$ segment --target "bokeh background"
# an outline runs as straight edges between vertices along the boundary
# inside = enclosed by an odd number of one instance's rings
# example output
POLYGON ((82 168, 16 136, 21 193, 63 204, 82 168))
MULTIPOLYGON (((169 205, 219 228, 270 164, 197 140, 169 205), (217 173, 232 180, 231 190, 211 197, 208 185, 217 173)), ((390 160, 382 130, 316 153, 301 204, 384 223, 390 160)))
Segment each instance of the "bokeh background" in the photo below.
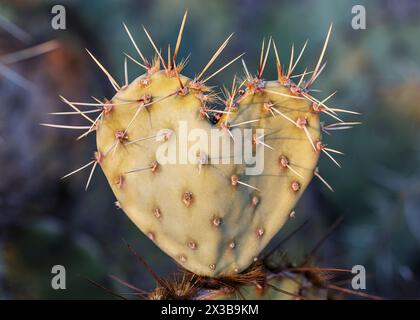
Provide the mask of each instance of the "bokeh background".
MULTIPOLYGON (((214 50, 229 33, 236 32, 218 65, 243 52, 249 68, 255 70, 262 37, 273 36, 283 57, 288 59, 292 42, 300 49, 307 38, 310 42, 299 67, 314 66, 330 22, 335 24, 327 54, 327 67, 316 84, 322 98, 339 89, 331 104, 362 112, 363 125, 349 131, 341 131, 326 139, 329 145, 347 153, 340 160, 344 168, 339 169, 327 159, 321 159, 320 170, 336 191, 331 193, 317 180, 313 181, 296 209, 296 215, 280 233, 274 244, 309 218, 309 224, 282 246, 293 262, 303 258, 324 235, 337 218, 343 216, 343 221, 316 252, 318 266, 348 268, 358 264, 365 265, 368 275, 366 292, 389 298, 420 298, 420 160, 420 2, 415 0, 350 1, 323 0, 281 1, 260 0, 230 1, 103 1, 44 1, 17 0, 0 2, 0 299, 77 298, 113 298, 103 290, 91 284, 87 278, 119 292, 129 292, 109 276, 114 275, 143 289, 152 289, 154 281, 128 250, 126 241, 161 275, 165 277, 176 270, 175 264, 147 239, 114 204, 114 198, 102 174, 98 169, 88 192, 84 191, 87 171, 62 182, 60 177, 88 161, 94 150, 94 137, 75 143, 78 132, 40 127, 41 122, 69 122, 76 125, 84 125, 83 119, 53 118, 48 112, 67 111, 57 96, 61 94, 75 101, 89 101, 91 96, 111 98, 113 90, 103 75, 86 54, 83 48, 89 48, 119 80, 123 80, 123 51, 136 54, 122 26, 124 21, 149 57, 153 52, 141 30, 142 24, 148 27, 157 43, 164 48, 175 41, 182 16, 186 8, 190 10, 180 56, 193 55, 184 73, 193 77, 205 64, 214 50), (51 267, 57 263, 67 268, 67 290, 51 290, 51 267), (62 3, 67 9, 67 30, 51 29, 51 6, 62 3), (351 29, 352 6, 363 4, 367 12, 367 30, 351 29), (15 52, 47 42, 56 49, 24 60, 15 52)), ((239 62, 211 81, 215 85, 230 81, 235 73, 243 75, 239 62)), ((265 78, 275 77, 274 56, 271 55, 265 78)), ((130 63, 130 80, 143 72, 135 65, 130 63)))

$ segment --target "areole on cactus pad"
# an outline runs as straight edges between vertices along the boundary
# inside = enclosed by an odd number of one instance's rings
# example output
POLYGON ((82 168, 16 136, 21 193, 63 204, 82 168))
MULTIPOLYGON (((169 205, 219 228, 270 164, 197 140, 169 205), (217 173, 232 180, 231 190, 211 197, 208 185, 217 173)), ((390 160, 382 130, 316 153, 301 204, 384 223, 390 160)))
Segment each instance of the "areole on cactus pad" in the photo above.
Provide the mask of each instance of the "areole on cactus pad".
POLYGON ((322 151, 338 165, 330 153, 341 153, 325 146, 321 141, 321 130, 328 131, 348 128, 359 123, 342 121, 337 113, 350 111, 328 107, 324 104, 332 95, 321 101, 309 94, 309 89, 324 67, 322 63, 331 28, 314 71, 292 76, 305 48, 306 43, 295 60, 293 47, 287 73, 283 67, 274 42, 270 39, 265 49, 264 41, 256 76, 250 74, 244 61, 245 76, 242 82, 235 78, 222 97, 206 84, 209 80, 241 57, 237 57, 209 76, 204 76, 227 44, 230 36, 219 48, 199 75, 192 79, 180 74, 187 61, 176 62, 186 18, 185 14, 172 56, 169 46, 166 61, 146 30, 146 34, 156 52, 156 57, 150 62, 144 57, 126 26, 126 30, 141 60, 126 56, 145 69, 145 73, 129 83, 127 76, 127 58, 125 62, 125 84, 121 86, 88 50, 88 52, 104 72, 117 92, 111 100, 83 104, 63 100, 90 123, 86 128, 47 124, 48 126, 88 130, 80 138, 96 131, 97 150, 93 160, 65 177, 91 166, 88 184, 97 165, 101 167, 117 199, 116 203, 153 242, 185 268, 199 275, 215 277, 239 273, 248 268, 288 219, 298 200, 315 174, 330 188, 317 169, 319 155, 322 151), (221 147, 207 148, 193 139, 182 140, 181 123, 188 127, 189 132, 202 132, 206 141, 216 131, 221 147), (233 161, 239 141, 242 149, 248 148, 252 157, 261 165, 262 171, 257 174, 248 174, 247 162, 233 161), (176 150, 178 160, 181 142, 195 161, 170 163, 161 162, 160 155, 176 150), (274 47, 278 79, 269 81, 262 78, 271 46, 274 47), (327 114, 338 122, 321 127, 319 112, 327 114), (90 111, 81 111, 78 106, 96 106, 99 113, 95 120, 89 117, 90 111))

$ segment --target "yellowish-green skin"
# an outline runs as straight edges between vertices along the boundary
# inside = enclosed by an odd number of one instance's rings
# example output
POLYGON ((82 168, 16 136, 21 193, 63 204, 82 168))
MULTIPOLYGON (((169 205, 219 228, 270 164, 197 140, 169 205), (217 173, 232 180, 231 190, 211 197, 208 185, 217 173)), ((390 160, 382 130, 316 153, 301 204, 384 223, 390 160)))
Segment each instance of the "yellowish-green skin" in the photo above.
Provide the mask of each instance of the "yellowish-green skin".
MULTIPOLYGON (((184 95, 176 94, 181 86, 176 77, 168 76, 163 70, 152 74, 140 76, 127 87, 119 91, 112 100, 114 106, 110 113, 104 116, 97 129, 97 147, 102 156, 100 164, 121 207, 131 220, 165 252, 188 270, 200 275, 216 277, 240 272, 247 268, 285 223, 299 198, 313 176, 319 154, 313 150, 304 131, 277 113, 275 117, 263 108, 263 102, 271 101, 275 108, 294 121, 299 118, 307 118, 309 131, 314 142, 319 139, 320 131, 318 115, 311 112, 311 105, 307 100, 294 98, 271 93, 247 91, 238 101, 238 111, 229 116, 230 125, 256 119, 260 121, 238 126, 241 130, 247 128, 260 128, 265 130, 264 142, 274 150, 258 143, 255 148, 264 148, 264 170, 261 175, 251 176, 244 175, 244 164, 217 164, 208 150, 209 163, 200 167, 196 164, 161 164, 155 172, 149 169, 131 173, 126 173, 132 169, 145 168, 155 161, 157 148, 165 143, 169 145, 178 143, 178 131, 179 121, 186 121, 190 130, 197 128, 206 130, 210 134, 210 129, 219 128, 223 118, 214 126, 200 116, 201 100, 197 98, 197 92, 193 90, 184 95), (134 122, 127 130, 127 141, 117 142, 115 135, 115 130, 125 130, 139 107, 139 102, 125 103, 139 100, 145 94, 151 94, 153 104, 140 110, 134 122), (175 134, 166 142, 152 138, 127 145, 132 140, 155 136, 162 129, 172 129, 175 134), (279 165, 279 156, 286 156, 290 164, 302 177, 279 165), (258 191, 240 184, 232 186, 231 175, 237 175, 240 181, 256 187, 258 191), (192 200, 188 206, 182 199, 185 192, 192 192, 192 200), (295 181, 301 186, 297 192, 291 188, 295 181), (141 83, 148 76, 151 82, 146 86, 141 83), (258 204, 252 203, 253 196, 258 198, 258 204), (159 209, 160 218, 153 213, 159 209), (220 219, 221 224, 214 223, 215 219, 220 219)), ((265 89, 289 95, 290 90, 277 82, 265 82, 265 89)), ((231 140, 229 133, 225 130, 223 139, 231 140)), ((185 85, 191 79, 181 76, 185 85)), ((195 141, 190 141, 189 146, 195 145, 195 141)))

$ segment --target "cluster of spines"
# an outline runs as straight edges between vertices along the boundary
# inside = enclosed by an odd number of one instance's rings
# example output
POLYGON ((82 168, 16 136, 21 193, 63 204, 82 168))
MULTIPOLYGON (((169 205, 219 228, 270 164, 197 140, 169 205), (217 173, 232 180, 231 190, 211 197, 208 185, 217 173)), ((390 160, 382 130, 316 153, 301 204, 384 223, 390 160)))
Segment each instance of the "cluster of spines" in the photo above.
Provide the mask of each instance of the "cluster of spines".
MULTIPOLYGON (((275 42, 271 37, 265 50, 265 41, 263 40, 257 72, 255 76, 251 75, 244 60, 242 62, 245 74, 245 78, 237 87, 235 77, 230 91, 225 89, 225 106, 224 113, 227 114, 220 126, 223 129, 228 131, 232 128, 241 125, 259 121, 262 119, 254 119, 232 125, 229 122, 229 115, 236 110, 239 103, 244 97, 246 93, 250 94, 267 93, 278 95, 293 99, 302 99, 311 102, 310 112, 317 114, 323 113, 333 118, 336 122, 326 125, 321 121, 321 131, 330 136, 330 131, 351 129, 356 125, 362 124, 359 122, 347 122, 341 119, 338 114, 341 113, 360 115, 360 113, 342 108, 329 107, 325 104, 337 93, 337 90, 322 100, 318 99, 311 94, 311 87, 324 69, 327 63, 322 64, 331 33, 332 29, 332 25, 330 25, 324 44, 315 68, 313 71, 308 71, 306 67, 302 74, 292 75, 301 59, 306 48, 308 41, 306 41, 296 59, 294 61, 294 45, 292 45, 289 63, 287 72, 280 59, 275 42), (262 77, 266 66, 268 54, 272 43, 276 58, 277 82, 289 89, 290 93, 286 94, 267 89, 265 87, 265 81, 262 77), (296 84, 293 80, 295 78, 300 78, 296 84), (309 79, 305 80, 306 75, 311 75, 309 79)), ((297 127, 303 130, 314 152, 325 154, 331 161, 339 167, 342 167, 337 160, 333 157, 332 153, 343 155, 344 153, 340 151, 329 147, 320 140, 314 140, 309 133, 307 119, 299 117, 294 120, 277 109, 271 101, 268 101, 263 104, 263 110, 270 113, 274 117, 278 114, 297 127)), ((286 156, 279 156, 279 163, 282 168, 288 169, 298 176, 302 177, 290 164, 286 156)), ((317 166, 313 173, 327 188, 333 191, 333 189, 319 173, 319 169, 317 166)), ((299 191, 299 186, 298 182, 292 182, 291 187, 293 191, 299 191)), ((262 137, 255 137, 253 142, 263 144, 265 147, 273 149, 268 145, 258 140, 262 137)))
MULTIPOLYGON (((277 298, 295 300, 315 300, 338 299, 348 295, 373 300, 382 300, 382 297, 343 287, 349 280, 341 280, 352 276, 352 270, 343 268, 327 267, 316 266, 306 258, 302 264, 290 263, 285 252, 276 247, 265 255, 262 260, 254 263, 242 273, 216 279, 209 277, 205 277, 183 270, 175 274, 169 279, 165 279, 156 274, 150 265, 135 251, 128 244, 128 247, 138 261, 152 277, 156 281, 157 287, 151 292, 141 289, 115 276, 110 276, 123 286, 133 291, 130 295, 140 299, 157 300, 196 300, 233 299, 242 300, 246 299, 242 292, 245 287, 252 291, 248 298, 255 299, 261 299, 268 290, 280 293, 277 298), (290 280, 294 283, 297 290, 292 291, 274 284, 275 280, 290 280)), ((282 245, 297 233, 307 223, 304 223, 285 238, 282 242, 282 245)), ((115 296, 121 299, 126 299, 125 294, 120 294, 100 286, 115 296)), ((311 254, 315 254, 314 250, 325 241, 328 234, 325 234, 315 248, 311 250, 311 254)))
MULTIPOLYGON (((103 72, 106 76, 114 89, 117 93, 126 89, 129 83, 128 81, 127 58, 146 70, 146 76, 141 79, 141 85, 147 87, 151 83, 150 75, 160 70, 162 64, 165 74, 169 77, 177 77, 179 84, 179 89, 167 96, 155 99, 151 95, 143 96, 138 101, 125 101, 116 103, 108 100, 102 101, 95 97, 92 97, 96 102, 72 102, 61 96, 60 97, 63 101, 75 111, 68 112, 60 112, 50 113, 53 115, 79 115, 89 122, 89 125, 81 126, 41 123, 41 125, 50 127, 75 130, 87 130, 76 139, 79 140, 96 131, 102 118, 108 116, 116 106, 131 104, 135 102, 139 103, 137 111, 126 128, 115 132, 115 143, 110 149, 105 152, 95 151, 93 160, 88 163, 64 176, 66 178, 82 170, 92 166, 87 183, 85 188, 88 188, 94 171, 97 165, 101 163, 102 158, 110 153, 115 151, 119 144, 126 144, 135 143, 144 139, 155 138, 157 136, 149 137, 140 137, 135 140, 129 141, 127 135, 127 131, 134 122, 140 111, 144 108, 151 106, 155 103, 177 95, 183 96, 191 92, 201 101, 202 105, 200 112, 203 118, 214 122, 213 114, 224 113, 212 106, 212 103, 217 102, 220 98, 206 83, 212 78, 242 57, 242 54, 238 56, 202 80, 206 72, 220 55, 227 45, 233 34, 229 35, 227 39, 223 42, 200 73, 193 80, 183 83, 180 76, 180 72, 188 62, 188 58, 180 61, 176 62, 187 16, 187 11, 183 18, 173 54, 171 56, 171 49, 168 45, 168 59, 165 61, 160 51, 156 46, 148 31, 142 27, 156 54, 151 63, 145 57, 139 48, 127 26, 123 24, 126 31, 142 62, 140 62, 128 54, 124 53, 126 57, 124 60, 124 85, 121 86, 110 73, 89 50, 85 49, 89 55, 103 72), (79 106, 90 107, 95 107, 93 109, 82 111, 78 108, 79 106), (88 114, 100 113, 97 117, 93 119, 88 114)), ((133 169, 134 172, 139 170, 133 169)))
MULTIPOLYGON (((139 111, 144 108, 177 94, 185 96, 191 89, 202 102, 200 113, 204 118, 218 120, 222 114, 227 114, 223 123, 220 123, 221 128, 228 131, 234 127, 261 120, 256 119, 233 125, 228 124, 229 115, 246 92, 241 88, 245 87, 249 93, 265 92, 285 96, 285 94, 265 89, 263 75, 266 65, 269 51, 272 43, 275 53, 277 74, 279 83, 290 89, 289 98, 306 99, 312 103, 311 112, 318 113, 323 112, 338 121, 327 125, 322 125, 322 131, 327 134, 334 130, 342 130, 351 128, 361 122, 345 122, 336 114, 341 112, 355 114, 360 114, 349 110, 327 107, 326 102, 335 95, 336 91, 320 101, 310 94, 310 87, 325 68, 326 63, 322 64, 332 28, 331 24, 316 67, 313 71, 306 71, 297 75, 293 75, 307 45, 306 41, 295 61, 293 44, 287 73, 281 63, 275 42, 270 38, 266 49, 263 40, 258 68, 256 76, 251 75, 244 61, 242 60, 246 77, 238 86, 235 77, 230 91, 225 88, 225 99, 221 98, 206 85, 209 80, 243 56, 243 54, 238 56, 210 75, 202 80, 205 73, 225 48, 233 34, 224 41, 203 69, 193 80, 185 84, 181 80, 180 73, 187 63, 188 58, 176 63, 187 15, 186 11, 182 21, 174 51, 172 57, 170 44, 168 48, 168 57, 166 61, 158 49, 148 31, 143 27, 145 33, 156 53, 155 57, 150 63, 139 48, 127 26, 123 25, 142 62, 125 53, 127 57, 124 61, 124 85, 120 85, 110 73, 88 49, 87 52, 105 74, 116 92, 125 89, 128 85, 127 58, 131 60, 146 70, 148 76, 160 70, 161 64, 168 77, 177 76, 180 85, 179 90, 156 101, 150 96, 141 98, 138 110, 127 128, 122 132, 116 132, 116 142, 122 142, 126 137, 127 131, 137 116, 139 111), (210 102, 223 101, 226 110, 211 107, 210 102), (312 75, 308 80, 304 80, 306 75, 312 75), (292 79, 299 78, 297 85, 292 79), (210 116, 213 112, 216 116, 210 116)), ((51 114, 58 115, 69 115, 78 114, 91 123, 87 126, 77 126, 50 124, 41 124, 47 126, 67 129, 88 130, 77 138, 78 140, 95 131, 102 117, 108 115, 116 105, 121 105, 133 103, 133 101, 113 103, 107 100, 103 102, 96 98, 94 103, 87 103, 71 102, 61 96, 62 100, 74 110, 73 112, 57 112, 51 114), (86 111, 82 111, 76 106, 87 106, 96 108, 86 111), (88 114, 99 113, 95 119, 90 118, 88 114)), ((341 166, 330 153, 343 154, 339 151, 328 147, 318 140, 313 142, 307 129, 306 119, 300 118, 292 120, 268 102, 263 105, 273 117, 277 114, 304 130, 315 152, 323 152, 339 167, 341 166)), ((110 152, 108 151, 98 157, 99 151, 97 151, 93 160, 87 164, 63 177, 67 177, 92 165, 94 169, 101 158, 110 152)), ((331 191, 331 186, 321 177, 317 168, 314 173, 331 191)), ((142 84, 147 87, 150 83, 150 77, 145 76, 142 80, 142 84)), ((288 164, 285 166, 298 175, 297 171, 288 164)), ((93 171, 92 169, 87 183, 86 190, 89 185, 93 171)), ((280 164, 284 167, 286 159, 280 159, 280 164)), ((257 138, 254 143, 262 143, 257 138)), ((113 145, 113 150, 118 144, 113 145)), ((238 179, 235 183, 241 183, 238 179)))

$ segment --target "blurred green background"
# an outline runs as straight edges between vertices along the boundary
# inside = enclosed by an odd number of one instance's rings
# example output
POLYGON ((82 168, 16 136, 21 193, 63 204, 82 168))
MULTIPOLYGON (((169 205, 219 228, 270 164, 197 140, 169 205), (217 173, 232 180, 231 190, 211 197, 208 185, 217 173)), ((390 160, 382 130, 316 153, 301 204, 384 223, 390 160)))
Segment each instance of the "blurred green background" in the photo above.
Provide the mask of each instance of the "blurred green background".
MULTIPOLYGON (((153 289, 154 281, 128 250, 124 239, 149 262, 159 275, 166 276, 177 269, 175 264, 147 239, 114 204, 114 197, 101 172, 97 170, 89 191, 85 193, 86 172, 60 182, 60 177, 88 161, 94 149, 94 137, 75 143, 77 133, 40 127, 40 122, 60 122, 47 113, 67 109, 58 99, 59 93, 75 101, 88 101, 92 95, 102 98, 112 96, 112 88, 84 51, 88 47, 119 80, 123 80, 123 52, 135 53, 121 24, 127 24, 144 52, 151 56, 152 50, 140 26, 145 25, 162 48, 175 41, 183 12, 188 8, 189 14, 180 56, 192 55, 184 74, 192 77, 204 66, 215 49, 232 31, 235 35, 219 62, 220 66, 243 51, 249 68, 255 70, 262 39, 272 35, 284 60, 288 59, 292 42, 299 48, 309 39, 308 48, 299 67, 314 66, 330 22, 335 24, 327 54, 327 67, 315 85, 323 98, 338 88, 338 93, 330 105, 345 107, 361 112, 363 125, 349 131, 340 131, 325 139, 331 146, 347 153, 340 159, 344 168, 339 169, 327 159, 321 159, 320 170, 336 191, 332 194, 318 181, 314 180, 296 209, 296 217, 287 224, 273 244, 310 217, 309 225, 282 246, 293 261, 299 261, 326 232, 328 228, 339 216, 345 219, 316 253, 319 266, 347 268, 360 264, 365 266, 368 274, 366 292, 390 298, 420 298, 419 280, 420 262, 420 40, 420 0, 348 1, 325 0, 279 1, 262 0, 230 1, 93 1, 42 1, 16 0, 0 2, 0 299, 40 299, 113 298, 103 290, 89 283, 88 278, 119 292, 129 292, 108 276, 114 275, 145 290, 153 289), (60 46, 51 52, 15 63, 4 58, 17 51, 54 39, 60 46), (64 4, 67 16, 67 30, 51 29, 51 7, 56 4, 64 4), (67 290, 51 289, 51 267, 57 264, 65 266, 67 271, 67 290), (352 30, 352 6, 363 4, 367 12, 367 30, 352 30)), ((241 63, 237 63, 212 80, 212 86, 230 81, 235 73, 242 75, 241 63)), ((274 58, 271 54, 265 78, 275 78, 274 58)), ((135 65, 130 63, 130 80, 143 72, 135 65)), ((75 117, 71 123, 81 125, 83 121, 75 117)))

